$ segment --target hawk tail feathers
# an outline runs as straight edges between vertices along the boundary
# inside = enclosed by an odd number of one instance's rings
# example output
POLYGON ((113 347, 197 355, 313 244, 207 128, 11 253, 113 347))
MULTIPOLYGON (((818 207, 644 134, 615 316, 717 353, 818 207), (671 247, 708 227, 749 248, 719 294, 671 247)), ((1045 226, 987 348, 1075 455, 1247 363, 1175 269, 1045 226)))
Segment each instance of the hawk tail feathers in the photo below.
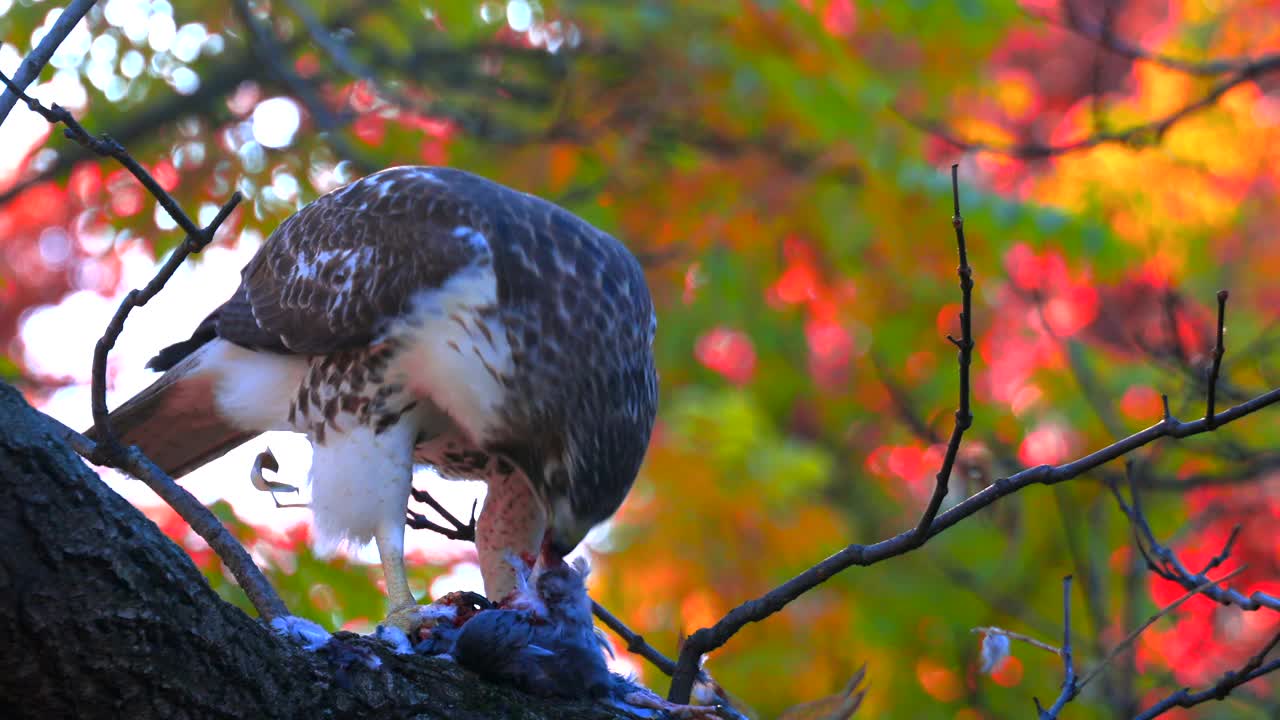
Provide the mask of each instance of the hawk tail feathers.
POLYGON ((157 355, 150 359, 145 367, 149 369, 162 372, 170 370, 183 360, 190 356, 203 346, 217 337, 216 330, 217 310, 204 320, 189 339, 168 346, 160 350, 157 355))
MULTIPOLYGON (((171 477, 178 478, 217 458, 258 434, 240 429, 218 414, 214 401, 214 378, 208 374, 193 373, 196 357, 189 356, 110 414, 112 427, 124 445, 135 445, 171 477)), ((92 439, 98 440, 92 427, 85 434, 92 439)))

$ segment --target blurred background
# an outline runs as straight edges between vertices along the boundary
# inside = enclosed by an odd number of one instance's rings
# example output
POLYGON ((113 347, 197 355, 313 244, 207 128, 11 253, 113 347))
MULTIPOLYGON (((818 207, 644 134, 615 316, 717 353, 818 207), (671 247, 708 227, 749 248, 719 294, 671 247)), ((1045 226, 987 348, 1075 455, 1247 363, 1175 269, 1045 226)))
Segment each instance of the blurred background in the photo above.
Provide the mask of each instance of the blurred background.
MULTIPOLYGON (((102 0, 62 45, 32 92, 122 142, 203 225, 235 189, 247 197, 210 248, 183 268, 154 303, 132 316, 110 365, 112 404, 154 380, 145 359, 187 333, 237 286, 239 269, 280 221, 308 201, 363 174, 396 164, 454 165, 557 202, 622 239, 643 260, 658 308, 662 411, 640 480, 620 514, 589 538, 592 595, 670 656, 679 638, 852 542, 871 543, 913 526, 932 489, 956 405, 957 265, 947 166, 957 162, 974 276, 975 421, 953 475, 948 505, 1025 466, 1069 460, 1158 421, 1164 392, 1179 417, 1203 415, 1206 361, 1213 344, 1216 291, 1231 290, 1219 408, 1277 386, 1280 140, 1280 70, 1244 82, 1200 64, 1280 53, 1280 6, 1266 0, 1079 0, 609 2, 605 0, 102 0)), ((1062 667, 1056 656, 1021 645, 990 674, 980 673, 978 626, 997 625, 1057 644, 1061 636, 1061 576, 1074 572, 1076 657, 1086 668, 1182 588, 1149 575, 1107 485, 1124 475, 1118 463, 1058 487, 1034 486, 963 522, 914 554, 840 575, 709 656, 707 669, 762 718, 834 692, 865 662, 872 688, 861 716, 968 720, 1022 716, 1059 692, 1062 667)), ((89 425, 88 378, 93 345, 123 292, 149 280, 155 265, 180 239, 174 223, 117 164, 95 160, 20 105, 0 129, 0 374, 48 412, 77 427, 89 425)), ((1280 462, 1275 418, 1264 412, 1210 435, 1144 449, 1139 485, 1157 535, 1198 568, 1241 526, 1228 568, 1247 563, 1234 588, 1280 592, 1280 462)), ((329 560, 309 552, 306 509, 280 509, 248 482, 253 454, 269 444, 282 461, 281 481, 304 484, 310 453, 301 437, 267 435, 183 481, 216 509, 268 570, 292 610, 331 626, 365 630, 384 613, 376 572, 358 549, 329 560)), ((1279 627, 1274 612, 1243 612, 1197 597, 1153 626, 1072 704, 1070 718, 1129 717, 1181 685, 1205 685, 1255 652, 1279 627)), ((432 595, 479 584, 471 547, 410 530, 416 592, 432 595)), ((62 10, 58 0, 0 0, 0 70, 10 75, 62 10)), ((136 482, 110 479, 191 554, 222 594, 245 604, 208 549, 136 482)), ((1280 691, 1264 678, 1183 717, 1278 718, 1280 691)), ((422 474, 415 480, 463 516, 483 489, 422 474)), ((665 692, 666 678, 620 648, 618 664, 665 692)))

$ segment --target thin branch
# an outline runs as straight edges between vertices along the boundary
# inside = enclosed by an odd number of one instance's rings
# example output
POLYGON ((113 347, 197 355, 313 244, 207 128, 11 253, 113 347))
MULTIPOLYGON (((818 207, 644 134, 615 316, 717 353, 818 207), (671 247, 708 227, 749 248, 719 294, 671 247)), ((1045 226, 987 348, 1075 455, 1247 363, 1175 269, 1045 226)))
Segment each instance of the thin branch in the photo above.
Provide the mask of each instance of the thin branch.
MULTIPOLYGON (((1035 484, 1052 485, 1067 481, 1124 456, 1161 438, 1181 439, 1209 432, 1280 402, 1280 389, 1275 389, 1219 413, 1214 429, 1207 426, 1203 418, 1186 423, 1170 417, 1148 428, 1070 462, 1059 465, 1040 465, 1003 477, 937 516, 929 531, 929 540, 1002 498, 1035 484)), ((686 640, 685 648, 696 648, 693 658, 721 647, 748 623, 761 621, 778 611, 797 598, 842 571, 855 566, 865 567, 917 550, 921 545, 915 542, 915 528, 870 545, 854 544, 847 546, 763 595, 735 607, 711 627, 698 630, 686 640)), ((1240 596, 1248 610, 1260 604, 1280 609, 1280 600, 1256 591, 1250 599, 1240 596)), ((669 700, 679 702, 679 696, 673 691, 692 686, 675 684, 686 682, 682 675, 689 672, 684 661, 686 651, 682 651, 669 700)), ((1205 579, 1193 580, 1191 587, 1201 584, 1205 579)))
POLYGON ((58 47, 96 2, 96 0, 72 0, 63 10, 49 31, 34 50, 26 56, 15 73, 12 83, 0 96, 0 125, 5 120, 19 99, 26 99, 22 92, 39 77, 40 73, 52 57, 58 47))
POLYGON ((942 124, 935 121, 917 118, 900 113, 908 123, 939 138, 965 152, 986 152, 1029 160, 1040 160, 1112 143, 1132 145, 1148 145, 1159 142, 1168 131, 1181 120, 1213 107, 1223 95, 1239 86, 1280 70, 1280 55, 1270 55, 1258 61, 1247 64, 1228 77, 1213 85, 1205 95, 1159 118, 1120 130, 1093 133, 1076 141, 1055 145, 1038 143, 994 144, 971 141, 958 137, 942 124))
POLYGON ((1225 351, 1224 338, 1225 306, 1230 293, 1224 289, 1217 293, 1218 311, 1216 333, 1216 343, 1213 353, 1213 359, 1207 383, 1207 402, 1205 420, 1212 426, 1214 419, 1214 415, 1217 385, 1222 361, 1225 351))
MULTIPOLYGON (((99 441, 99 454, 92 459, 98 464, 117 467, 122 448, 110 424, 106 400, 106 373, 108 356, 123 330, 125 321, 133 309, 144 306, 155 297, 190 254, 200 252, 211 240, 219 227, 241 201, 241 195, 237 190, 221 208, 207 228, 188 235, 175 249, 150 282, 142 290, 132 289, 124 298, 95 347, 92 368, 91 400, 95 433, 99 441)), ((194 225, 166 192, 167 201, 161 200, 160 205, 172 204, 175 212, 184 219, 178 224, 194 225)))
POLYGON ((1007 637, 1012 640, 1016 640, 1046 651, 1057 656, 1062 656, 1062 649, 1027 635, 1007 630, 1003 628, 991 626, 973 627, 970 632, 984 634, 1001 635, 1007 637))
POLYGON ((960 340, 948 335, 947 339, 958 348, 959 390, 958 408, 955 413, 955 423, 945 453, 942 465, 936 477, 935 489, 925 510, 922 514, 915 531, 915 539, 920 545, 927 539, 930 528, 949 489, 949 480, 965 431, 971 427, 973 420, 970 404, 970 371, 974 341, 972 335, 972 307, 973 275, 968 260, 959 198, 958 165, 952 164, 951 171, 953 198, 953 212, 952 223, 955 233, 959 260, 958 273, 962 299, 962 307, 959 317, 961 328, 960 340))
POLYGON ((98 438, 98 454, 92 460, 103 465, 115 465, 113 455, 120 455, 122 450, 108 422, 105 394, 105 377, 107 356, 123 329, 124 321, 133 309, 144 305, 156 295, 189 254, 199 252, 209 243, 217 229, 241 200, 240 193, 234 193, 207 228, 201 229, 186 214, 174 199, 118 142, 106 135, 95 138, 65 109, 55 104, 48 109, 26 94, 9 78, 0 73, 0 80, 30 108, 51 123, 65 125, 64 135, 87 149, 101 156, 114 158, 140 182, 187 235, 150 283, 142 290, 132 290, 124 299, 95 348, 91 397, 95 431, 98 438))
POLYGON ((1063 578, 1063 603, 1064 607, 1063 640, 1061 655, 1064 666, 1064 680, 1062 689, 1055 703, 1047 710, 1042 708, 1038 699, 1034 699, 1035 704, 1040 720, 1055 720, 1062 709, 1078 691, 1073 656, 1071 637, 1071 617, 1070 606, 1072 576, 1068 575, 1063 578))
POLYGON ((1062 27, 1086 38, 1127 59, 1155 64, 1190 75, 1209 77, 1238 71, 1257 61, 1246 58, 1227 58, 1201 62, 1186 60, 1158 53, 1118 37, 1108 23, 1090 23, 1083 18, 1075 3, 1067 2, 1066 7, 1066 23, 1048 15, 1029 11, 1024 6, 1023 10, 1036 19, 1062 27))
POLYGON ((97 155, 114 158, 130 172, 157 200, 169 215, 190 238, 201 238, 203 232, 182 210, 177 203, 139 163, 117 142, 109 136, 103 135, 96 138, 90 135, 80 123, 64 108, 56 104, 46 108, 36 100, 28 96, 8 77, 0 73, 0 81, 32 110, 52 124, 61 124, 65 126, 64 135, 97 155))
MULTIPOLYGON (((1112 485, 1111 490, 1122 511, 1130 520, 1139 552, 1143 555, 1149 569, 1161 577, 1183 586, 1186 591, 1210 584, 1200 592, 1222 605, 1235 605, 1246 611, 1255 611, 1264 608, 1280 612, 1280 598, 1258 590, 1248 596, 1236 590, 1219 587, 1211 583, 1206 574, 1220 565, 1229 554, 1239 534, 1238 530, 1233 530, 1220 553, 1208 562, 1201 572, 1191 572, 1170 548, 1158 542, 1142 508, 1134 474, 1130 470, 1129 479, 1131 502, 1126 502, 1118 488, 1112 485)), ((1209 429, 1205 419, 1194 422, 1209 429)), ((1272 391, 1271 396, 1280 391, 1272 391)))
POLYGON ((627 650, 644 658, 669 677, 675 672, 676 663, 664 655, 646 641, 640 634, 636 633, 599 603, 593 600, 593 614, 625 641, 627 650))
POLYGON ((940 444, 942 440, 938 433, 925 420, 915 409, 909 392, 891 376, 889 370, 885 367, 883 359, 874 350, 869 353, 872 365, 880 379, 901 419, 915 436, 922 441, 931 444, 940 444))
POLYGON ((1178 599, 1162 608, 1152 615, 1122 640, 1077 683, 1077 690, 1083 689, 1087 685, 1121 653, 1131 646, 1142 633, 1159 619, 1170 613, 1182 604, 1212 586, 1227 581, 1245 570, 1247 566, 1242 565, 1218 579, 1209 581, 1189 591, 1178 599))
POLYGON ((1227 672, 1212 686, 1200 692, 1192 692, 1187 688, 1183 688, 1173 693, 1135 717, 1135 720, 1150 720, 1175 707, 1189 708, 1213 700, 1223 700, 1236 688, 1246 683, 1280 669, 1280 657, 1263 664, 1268 654, 1280 644, 1280 633, 1277 633, 1254 655, 1239 668, 1227 672))

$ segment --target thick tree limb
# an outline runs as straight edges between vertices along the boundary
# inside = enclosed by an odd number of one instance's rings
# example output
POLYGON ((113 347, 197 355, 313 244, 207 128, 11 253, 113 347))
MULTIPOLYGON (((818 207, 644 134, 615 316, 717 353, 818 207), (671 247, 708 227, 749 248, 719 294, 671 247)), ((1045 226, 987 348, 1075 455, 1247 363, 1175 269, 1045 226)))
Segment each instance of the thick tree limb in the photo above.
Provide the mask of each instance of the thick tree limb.
POLYGON ((214 594, 187 555, 143 515, 108 488, 62 443, 58 428, 28 406, 16 389, 0 387, 0 527, 0 638, 0 716, 8 718, 236 718, 359 717, 482 720, 490 718, 601 720, 626 716, 596 704, 545 701, 483 681, 451 663, 435 659, 394 655, 382 644, 343 632, 341 642, 369 648, 383 663, 376 671, 328 653, 304 653, 214 594))

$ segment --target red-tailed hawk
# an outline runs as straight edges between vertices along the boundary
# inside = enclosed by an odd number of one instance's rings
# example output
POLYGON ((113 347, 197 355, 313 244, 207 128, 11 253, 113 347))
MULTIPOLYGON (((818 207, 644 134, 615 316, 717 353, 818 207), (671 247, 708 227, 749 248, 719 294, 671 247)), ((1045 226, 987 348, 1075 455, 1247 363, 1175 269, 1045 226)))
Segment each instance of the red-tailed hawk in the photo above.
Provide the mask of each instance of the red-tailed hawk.
POLYGON ((190 339, 165 348, 148 364, 165 375, 110 415, 123 441, 137 446, 171 475, 179 477, 266 430, 291 430, 307 434, 315 450, 310 475, 316 535, 320 546, 376 540, 389 594, 389 619, 403 626, 415 606, 403 567, 403 535, 414 462, 432 465, 445 477, 487 480, 488 494, 477 523, 476 543, 487 596, 499 599, 514 589, 515 571, 507 558, 544 554, 557 561, 618 508, 635 479, 655 420, 657 389, 652 350, 656 321, 642 269, 623 244, 560 207, 456 169, 401 166, 366 177, 310 203, 281 224, 242 271, 242 283, 230 299, 202 321, 190 339))

